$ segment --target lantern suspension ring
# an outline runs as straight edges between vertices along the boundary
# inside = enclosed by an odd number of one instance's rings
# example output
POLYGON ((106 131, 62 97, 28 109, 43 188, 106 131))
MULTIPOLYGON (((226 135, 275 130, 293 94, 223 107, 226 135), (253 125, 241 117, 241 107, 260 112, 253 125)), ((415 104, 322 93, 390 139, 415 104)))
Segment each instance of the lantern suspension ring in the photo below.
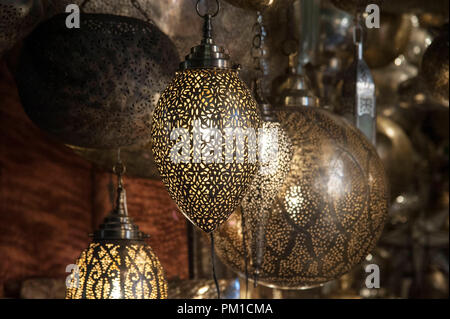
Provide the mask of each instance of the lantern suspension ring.
POLYGON ((213 68, 218 69, 226 69, 239 68, 239 66, 233 67, 232 66, 228 52, 223 47, 216 45, 213 38, 212 19, 217 16, 220 10, 220 2, 216 0, 216 10, 213 12, 207 12, 202 14, 200 11, 200 4, 201 0, 198 0, 196 4, 196 11, 199 16, 204 19, 203 32, 203 38, 200 45, 191 48, 190 54, 186 56, 185 61, 180 64, 180 70, 205 68, 209 69, 213 68))

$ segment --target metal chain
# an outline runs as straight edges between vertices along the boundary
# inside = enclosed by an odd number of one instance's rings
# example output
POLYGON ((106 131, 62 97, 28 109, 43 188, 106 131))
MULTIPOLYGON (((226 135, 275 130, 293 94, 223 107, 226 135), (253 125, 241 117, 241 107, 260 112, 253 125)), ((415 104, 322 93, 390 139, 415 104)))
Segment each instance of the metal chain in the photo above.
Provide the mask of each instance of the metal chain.
POLYGON ((252 41, 251 55, 253 59, 254 68, 257 73, 257 78, 261 78, 267 74, 267 63, 266 59, 267 55, 267 52, 265 44, 265 40, 267 33, 265 27, 263 23, 263 18, 262 14, 259 10, 257 13, 257 18, 256 22, 253 26, 252 30, 255 34, 252 41))
MULTIPOLYGON (((219 0, 215 0, 216 4, 216 11, 212 13, 210 13, 206 12, 206 13, 202 15, 200 12, 200 4, 201 0, 197 0, 196 5, 196 11, 199 16, 203 18, 204 18, 207 16, 209 16, 211 18, 217 16, 217 14, 219 13, 221 6, 220 8, 220 4, 219 0)), ((206 7, 209 9, 209 6, 206 7)))
POLYGON ((116 174, 118 178, 118 186, 121 187, 122 187, 122 175, 125 174, 126 170, 126 168, 121 159, 121 152, 120 148, 118 148, 117 155, 117 161, 115 165, 113 166, 113 170, 114 174, 116 174))

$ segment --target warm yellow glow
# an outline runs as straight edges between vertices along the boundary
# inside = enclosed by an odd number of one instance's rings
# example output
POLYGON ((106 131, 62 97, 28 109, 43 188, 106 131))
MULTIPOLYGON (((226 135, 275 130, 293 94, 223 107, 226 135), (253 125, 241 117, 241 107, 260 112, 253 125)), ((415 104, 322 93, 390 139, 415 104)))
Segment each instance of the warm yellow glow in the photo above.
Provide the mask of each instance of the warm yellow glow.
POLYGON ((77 261, 78 270, 77 274, 73 273, 73 287, 67 288, 66 295, 66 299, 163 299, 167 298, 167 285, 161 265, 149 246, 141 242, 130 243, 125 240, 119 241, 105 243, 95 242, 91 243, 87 249, 82 253, 77 261), (75 279, 78 274, 80 285, 77 288, 75 279))

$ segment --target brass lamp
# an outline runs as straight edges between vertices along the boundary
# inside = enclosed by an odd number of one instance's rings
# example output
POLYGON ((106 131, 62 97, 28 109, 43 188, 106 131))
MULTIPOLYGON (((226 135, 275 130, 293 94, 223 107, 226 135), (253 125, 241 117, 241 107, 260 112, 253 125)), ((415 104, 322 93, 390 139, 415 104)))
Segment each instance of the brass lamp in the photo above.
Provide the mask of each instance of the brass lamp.
POLYGON ((146 235, 140 231, 128 215, 125 190, 122 184, 121 174, 119 173, 116 206, 106 218, 98 230, 94 232, 92 242, 86 250, 82 252, 76 263, 76 267, 72 273, 66 293, 66 299, 167 299, 167 283, 164 276, 164 272, 158 259, 150 247, 145 242, 146 235))
POLYGON ((260 118, 255 101, 246 85, 238 77, 238 68, 232 67, 229 56, 223 48, 215 44, 212 35, 211 19, 219 13, 219 2, 217 2, 217 10, 214 14, 200 15, 199 11, 199 1, 197 1, 197 10, 198 14, 204 18, 204 32, 201 44, 193 48, 180 67, 173 80, 163 92, 155 109, 153 117, 152 137, 154 158, 162 179, 172 197, 185 217, 205 232, 210 232, 226 220, 239 204, 257 169, 256 154, 256 146, 252 141, 260 125, 260 118), (227 138, 229 132, 240 132, 246 135, 229 142, 227 138))

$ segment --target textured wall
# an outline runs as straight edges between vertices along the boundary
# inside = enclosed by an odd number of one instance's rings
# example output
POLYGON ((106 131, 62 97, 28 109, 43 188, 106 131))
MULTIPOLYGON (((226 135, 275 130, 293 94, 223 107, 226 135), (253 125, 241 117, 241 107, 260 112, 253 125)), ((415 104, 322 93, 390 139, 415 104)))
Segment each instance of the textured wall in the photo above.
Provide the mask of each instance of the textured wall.
MULTIPOLYGON (((22 110, 13 79, 4 62, 0 60, 0 296, 3 295, 3 286, 31 277, 65 277, 65 265, 72 263, 89 242, 88 233, 93 231, 93 227, 99 224, 111 207, 108 185, 111 180, 110 174, 99 171, 90 164, 75 155, 68 149, 50 138, 31 123, 22 110)), ((177 277, 186 278, 188 273, 185 221, 160 182, 125 178, 128 195, 129 213, 134 217, 140 228, 151 236, 149 241, 162 263, 169 278, 177 277)))

